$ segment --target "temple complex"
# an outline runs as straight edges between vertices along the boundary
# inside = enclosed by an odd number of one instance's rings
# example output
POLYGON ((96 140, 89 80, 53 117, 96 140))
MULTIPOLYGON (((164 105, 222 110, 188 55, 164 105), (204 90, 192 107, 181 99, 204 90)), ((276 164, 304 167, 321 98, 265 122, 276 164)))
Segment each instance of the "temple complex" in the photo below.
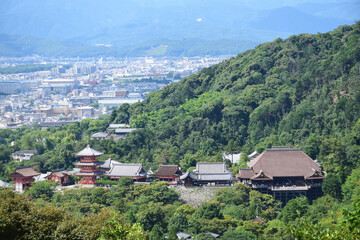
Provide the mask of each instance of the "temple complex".
POLYGON ((15 190, 20 192, 24 191, 26 187, 30 187, 32 182, 34 182, 35 181, 33 177, 34 177, 41 174, 37 172, 30 166, 22 166, 24 167, 20 167, 16 168, 12 174, 8 175, 9 176, 7 177, 14 178, 15 190))
POLYGON ((103 153, 93 149, 88 145, 86 148, 74 155, 81 158, 80 162, 76 163, 75 165, 80 168, 81 168, 80 172, 76 173, 75 175, 80 177, 83 179, 77 183, 79 184, 95 184, 96 180, 100 175, 104 174, 104 172, 99 169, 99 166, 103 164, 103 162, 98 162, 97 157, 102 155, 103 153))
POLYGON ((322 182, 326 174, 322 170, 320 165, 313 160, 301 150, 297 148, 283 147, 271 147, 247 164, 250 168, 241 168, 237 176, 243 184, 247 184, 254 189, 264 193, 272 195, 275 199, 286 203, 291 199, 301 196, 307 196, 310 201, 322 196, 322 182))

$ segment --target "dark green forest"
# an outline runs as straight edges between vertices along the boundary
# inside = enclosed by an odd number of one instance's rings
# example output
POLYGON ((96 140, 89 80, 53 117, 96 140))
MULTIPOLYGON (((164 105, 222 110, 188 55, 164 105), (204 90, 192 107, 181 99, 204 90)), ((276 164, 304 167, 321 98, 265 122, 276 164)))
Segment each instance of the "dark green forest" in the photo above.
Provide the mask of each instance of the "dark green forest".
MULTIPOLYGON (((41 129, 37 126, 0 130, 0 179, 10 181, 6 176, 20 165, 31 165, 37 170, 43 172, 64 167, 70 170, 78 159, 73 155, 86 146, 90 134, 105 130, 110 123, 127 123, 139 129, 130 133, 125 140, 90 140, 92 147, 105 153, 99 160, 111 158, 125 162, 143 163, 146 170, 150 168, 156 170, 159 164, 179 164, 184 171, 195 166, 196 162, 222 161, 221 154, 224 150, 229 153, 242 151, 248 154, 255 150, 261 152, 268 147, 283 145, 299 147, 313 159, 317 159, 327 173, 323 186, 324 196, 311 203, 304 197, 291 200, 284 206, 268 195, 259 193, 241 184, 219 190, 211 201, 195 208, 180 202, 177 193, 162 183, 140 186, 123 181, 108 189, 98 188, 69 190, 63 193, 55 192, 51 183, 38 183, 22 195, 13 194, 2 188, 0 192, 5 200, 0 202, 0 235, 5 236, 15 229, 22 229, 14 233, 13 239, 33 239, 31 234, 38 233, 41 239, 67 239, 98 239, 117 239, 110 237, 130 233, 137 237, 124 239, 158 239, 165 235, 172 239, 177 230, 193 234, 200 233, 196 239, 212 239, 203 232, 209 231, 223 234, 222 239, 355 239, 360 237, 360 79, 360 22, 350 26, 342 26, 328 33, 312 35, 303 34, 262 44, 221 63, 208 68, 150 94, 145 101, 131 105, 123 105, 98 121, 87 119, 58 128, 41 129), (30 161, 18 163, 11 159, 10 154, 16 150, 36 149, 39 154, 32 157, 30 161), (267 223, 252 223, 258 206, 260 218, 266 219, 267 223), (31 215, 39 224, 24 221, 31 215), (44 226, 51 219, 58 224, 44 226), (21 215, 22 209, 28 214, 21 215)), ((239 166, 229 164, 229 168, 236 172, 239 166)))

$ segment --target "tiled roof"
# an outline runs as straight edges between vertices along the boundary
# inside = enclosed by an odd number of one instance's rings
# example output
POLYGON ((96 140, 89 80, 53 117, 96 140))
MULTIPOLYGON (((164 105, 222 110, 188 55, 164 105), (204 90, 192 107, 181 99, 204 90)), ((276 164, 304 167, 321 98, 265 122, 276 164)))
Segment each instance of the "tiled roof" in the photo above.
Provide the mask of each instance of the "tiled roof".
POLYGON ((30 166, 23 166, 25 167, 20 167, 16 168, 14 172, 8 176, 11 177, 19 177, 23 176, 24 177, 28 177, 40 175, 41 174, 37 172, 30 166))
POLYGON ((259 180, 272 180, 274 179, 270 176, 266 176, 268 175, 264 174, 263 170, 260 170, 259 173, 256 174, 251 177, 252 180, 256 179, 259 180))
POLYGON ((231 181, 232 179, 232 174, 227 168, 226 170, 226 166, 225 162, 213 162, 211 163, 197 163, 196 169, 194 172, 198 174, 198 180, 203 181, 214 181, 218 180, 223 181, 231 181))
POLYGON ((77 156, 99 156, 103 154, 103 153, 94 149, 92 149, 88 144, 88 146, 76 154, 74 155, 77 156))
POLYGON ((191 179, 197 180, 197 176, 192 173, 189 171, 187 171, 184 175, 180 176, 180 179, 183 180, 187 178, 188 177, 193 178, 191 179))
POLYGON ((135 128, 122 128, 118 129, 115 129, 115 133, 118 134, 127 134, 137 129, 135 128))
POLYGON ((104 138, 108 137, 108 134, 104 132, 98 132, 94 134, 90 137, 93 138, 104 138))
POLYGON ((313 173, 317 172, 321 173, 320 165, 313 161, 312 159, 299 149, 295 149, 287 147, 272 147, 274 148, 268 149, 253 160, 248 163, 248 166, 252 168, 255 173, 260 173, 261 169, 265 175, 270 178, 277 177, 293 177, 300 176, 309 177, 313 175, 313 173))
POLYGON ((108 159, 99 167, 109 169, 115 164, 120 164, 120 162, 114 160, 110 158, 108 159))
POLYGON ((53 174, 60 178, 66 176, 64 175, 69 175, 68 171, 64 169, 58 169, 60 170, 56 170, 52 171, 49 175, 48 173, 48 177, 47 175, 46 178, 51 178, 49 177, 53 174))
POLYGON ((18 151, 13 153, 13 155, 17 155, 32 154, 37 154, 37 151, 35 150, 21 150, 23 151, 18 151))
POLYGON ((183 232, 177 232, 176 234, 179 240, 180 239, 191 239, 192 238, 191 235, 183 232))
POLYGON ((226 173, 230 172, 226 169, 226 165, 225 162, 212 162, 210 163, 197 163, 196 168, 196 172, 200 174, 207 173, 226 173))
POLYGON ((182 173, 179 168, 178 165, 160 165, 160 166, 155 176, 180 176, 182 173))
POLYGON ((102 164, 104 162, 96 161, 94 162, 79 162, 75 163, 75 166, 98 166, 102 164))
POLYGON ((254 172, 251 168, 240 168, 239 171, 238 178, 245 179, 249 179, 256 174, 254 172))
POLYGON ((107 175, 116 177, 117 176, 121 177, 126 176, 132 177, 133 176, 142 176, 147 174, 144 170, 142 166, 142 164, 127 164, 123 163, 121 164, 114 164, 107 175))
POLYGON ((211 173, 209 174, 199 174, 198 176, 198 180, 203 181, 214 181, 218 180, 223 181, 231 181, 232 179, 232 173, 211 173))

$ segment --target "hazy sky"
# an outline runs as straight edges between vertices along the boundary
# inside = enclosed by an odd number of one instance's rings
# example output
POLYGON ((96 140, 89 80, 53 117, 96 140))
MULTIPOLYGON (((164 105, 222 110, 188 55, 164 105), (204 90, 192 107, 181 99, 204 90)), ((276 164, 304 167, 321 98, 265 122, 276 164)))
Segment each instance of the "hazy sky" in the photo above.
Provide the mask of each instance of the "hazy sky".
POLYGON ((82 42, 89 44, 105 43, 114 44, 136 44, 142 41, 150 41, 161 39, 188 39, 193 38, 205 40, 218 40, 223 39, 242 40, 259 42, 270 41, 278 37, 285 38, 293 34, 326 32, 345 24, 354 24, 356 20, 360 20, 360 0, 279 0, 275 1, 265 0, 0 0, 0 33, 7 34, 23 35, 40 38, 68 40, 82 42))

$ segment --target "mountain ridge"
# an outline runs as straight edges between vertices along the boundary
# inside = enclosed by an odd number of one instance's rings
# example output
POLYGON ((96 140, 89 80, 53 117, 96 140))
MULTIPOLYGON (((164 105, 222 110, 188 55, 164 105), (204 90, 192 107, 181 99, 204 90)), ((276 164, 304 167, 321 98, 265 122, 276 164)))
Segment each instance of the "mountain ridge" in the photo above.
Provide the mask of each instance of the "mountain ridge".
MULTIPOLYGON (((171 39, 177 41, 184 39, 198 39, 202 41, 218 41, 225 39, 236 42, 259 42, 271 41, 277 37, 286 38, 293 34, 326 32, 341 24, 352 24, 358 14, 356 10, 357 3, 345 1, 331 3, 331 8, 321 1, 313 8, 311 3, 304 0, 291 2, 285 1, 269 4, 264 0, 259 0, 253 3, 226 1, 172 1, 164 0, 148 1, 142 0, 120 1, 109 0, 105 1, 72 1, 68 0, 60 1, 48 1, 40 0, 33 3, 25 0, 3 1, 0 5, 0 33, 27 36, 40 39, 44 41, 60 41, 58 48, 62 48, 63 41, 77 42, 82 45, 108 44, 117 48, 112 50, 116 56, 118 49, 127 46, 137 46, 142 47, 144 42, 160 39, 171 39), (338 9, 338 15, 332 14, 338 9), (329 10, 328 14, 325 10, 329 10)), ((38 46, 38 51, 56 53, 57 46, 44 45, 42 49, 38 46)), ((210 47, 223 54, 227 54, 228 50, 219 45, 210 47)), ((88 48, 89 55, 99 50, 88 48)), ((182 44, 178 44, 176 51, 187 52, 180 49, 182 44)), ((21 46, 17 46, 17 51, 21 54, 21 46)), ((77 51, 75 49, 71 49, 67 52, 77 51)), ((109 54, 104 50, 104 55, 109 54)), ((67 53, 59 51, 63 54, 67 53)))
POLYGON ((37 55, 49 57, 130 57, 161 56, 178 57, 185 56, 189 57, 196 56, 219 55, 232 55, 244 51, 257 45, 258 43, 252 41, 224 39, 214 40, 190 39, 171 40, 169 39, 154 39, 131 45, 119 45, 113 46, 106 43, 101 43, 101 45, 94 45, 68 40, 46 39, 36 38, 28 36, 3 34, 0 34, 0 56, 13 57, 19 57, 33 55, 37 55), (151 50, 162 45, 167 45, 165 51, 157 53, 151 50))

